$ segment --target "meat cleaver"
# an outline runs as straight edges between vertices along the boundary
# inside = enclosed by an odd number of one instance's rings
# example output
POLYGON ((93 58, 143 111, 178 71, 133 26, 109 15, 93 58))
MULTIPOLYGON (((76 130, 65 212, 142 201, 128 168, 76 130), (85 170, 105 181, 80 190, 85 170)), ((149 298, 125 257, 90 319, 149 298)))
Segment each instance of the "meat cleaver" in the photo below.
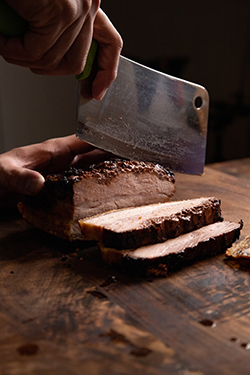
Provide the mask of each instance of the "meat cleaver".
MULTIPOLYGON (((175 171, 192 174, 202 174, 205 162, 209 98, 207 91, 202 86, 191 83, 151 69, 124 57, 120 56, 117 78, 108 90, 102 101, 88 100, 88 93, 96 73, 95 60, 98 55, 97 44, 93 39, 84 71, 78 78, 77 130, 76 131, 77 137, 99 148, 128 159, 156 162, 175 171)), ((7 36, 24 35, 29 24, 10 8, 5 1, 0 0, 0 33, 7 36)))
MULTIPOLYGON (((191 174, 202 174, 205 162, 209 100, 209 95, 204 87, 163 73, 144 66, 127 58, 120 56, 117 78, 110 87, 102 100, 88 99, 88 91, 96 73, 91 72, 89 77, 78 77, 77 129, 76 134, 78 138, 106 151, 127 159, 156 162, 175 171, 191 174)), ((89 55, 94 46, 92 58, 95 54, 97 47, 92 44, 89 55)))

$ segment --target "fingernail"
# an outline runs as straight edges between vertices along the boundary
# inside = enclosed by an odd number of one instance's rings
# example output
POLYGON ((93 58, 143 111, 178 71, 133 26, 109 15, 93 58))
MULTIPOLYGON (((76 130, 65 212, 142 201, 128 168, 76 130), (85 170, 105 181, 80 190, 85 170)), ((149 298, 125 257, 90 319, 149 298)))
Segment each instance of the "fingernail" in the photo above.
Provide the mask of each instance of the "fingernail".
POLYGON ((27 193, 32 194, 32 195, 36 194, 40 191, 44 184, 44 178, 41 174, 40 177, 36 178, 30 178, 26 186, 27 193))

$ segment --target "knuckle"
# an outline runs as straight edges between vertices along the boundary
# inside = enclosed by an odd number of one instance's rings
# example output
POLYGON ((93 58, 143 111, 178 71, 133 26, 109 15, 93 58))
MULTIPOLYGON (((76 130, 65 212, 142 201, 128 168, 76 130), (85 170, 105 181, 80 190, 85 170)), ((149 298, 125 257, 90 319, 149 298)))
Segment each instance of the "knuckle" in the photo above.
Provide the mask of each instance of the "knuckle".
POLYGON ((38 60, 37 59, 36 63, 31 67, 37 69, 41 69, 45 71, 51 71, 56 70, 61 63, 63 56, 58 55, 54 54, 53 56, 49 55, 48 56, 44 56, 38 60))
POLYGON ((17 169, 13 168, 6 173, 5 185, 6 187, 9 191, 17 191, 20 186, 20 174, 19 174, 17 169))
POLYGON ((85 61, 77 61, 79 62, 74 62, 71 66, 71 68, 72 74, 77 75, 83 72, 85 65, 85 61))
POLYGON ((101 0, 93 0, 93 3, 97 11, 99 9, 101 4, 101 0))
POLYGON ((117 74, 118 70, 116 69, 114 70, 113 70, 112 74, 111 72, 109 79, 110 77, 110 81, 112 84, 113 80, 114 82, 117 77, 117 74))
POLYGON ((89 13, 89 12, 91 9, 92 5, 92 1, 90 0, 86 0, 82 2, 83 12, 85 13, 89 13))
POLYGON ((63 5, 61 5, 61 13, 65 24, 72 24, 76 20, 81 17, 81 15, 89 12, 91 5, 91 0, 79 0, 75 2, 72 2, 72 0, 67 0, 63 2, 63 5))
POLYGON ((57 69, 60 64, 60 61, 57 59, 53 59, 55 60, 51 60, 46 64, 45 68, 48 70, 52 71, 57 69))
POLYGON ((119 51, 121 51, 123 47, 123 40, 120 34, 117 32, 116 40, 116 44, 119 51))
POLYGON ((93 11, 95 13, 97 12, 100 6, 101 2, 100 0, 85 0, 83 3, 83 11, 86 15, 87 14, 91 11, 93 11))
POLYGON ((34 48, 30 48, 26 56, 26 60, 34 64, 38 63, 43 57, 44 51, 40 49, 34 48))

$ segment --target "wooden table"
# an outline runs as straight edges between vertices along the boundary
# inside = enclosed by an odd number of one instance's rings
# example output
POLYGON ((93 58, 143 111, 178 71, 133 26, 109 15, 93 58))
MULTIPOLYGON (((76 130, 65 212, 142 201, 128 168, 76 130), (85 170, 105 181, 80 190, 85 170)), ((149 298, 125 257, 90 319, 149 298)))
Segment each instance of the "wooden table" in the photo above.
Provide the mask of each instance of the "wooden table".
MULTIPOLYGON (((49 236, 27 224, 15 210, 6 214, 0 214, 0 375, 56 374, 65 375, 105 375, 109 374, 130 375, 150 374, 155 375, 197 375, 250 374, 250 271, 227 259, 223 255, 196 263, 164 278, 133 279, 103 265, 95 245, 84 249, 82 244, 71 244, 49 236)), ((250 159, 246 159, 207 167, 202 177, 182 175, 176 175, 177 185, 175 200, 203 196, 215 196, 221 199, 224 219, 245 221, 241 236, 250 234, 250 159)))

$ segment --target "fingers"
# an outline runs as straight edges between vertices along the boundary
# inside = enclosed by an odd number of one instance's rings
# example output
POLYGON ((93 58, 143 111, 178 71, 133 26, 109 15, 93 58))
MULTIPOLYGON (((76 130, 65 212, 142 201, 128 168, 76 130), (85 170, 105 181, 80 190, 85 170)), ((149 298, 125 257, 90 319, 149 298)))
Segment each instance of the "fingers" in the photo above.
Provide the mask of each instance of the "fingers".
POLYGON ((52 0, 54 1, 43 0, 36 2, 28 0, 23 0, 19 2, 12 0, 8 0, 11 6, 29 22, 29 30, 25 33, 24 37, 0 38, 0 54, 4 57, 6 61, 14 64, 29 68, 36 73, 50 75, 73 74, 78 74, 83 70, 92 38, 93 24, 96 14, 100 4, 100 0, 52 0))
POLYGON ((98 71, 95 79, 92 86, 92 94, 95 99, 101 100, 105 94, 105 93, 108 88, 116 78, 119 62, 119 57, 123 46, 123 42, 121 37, 103 11, 99 9, 95 19, 93 37, 98 43, 98 71))
POLYGON ((17 165, 10 160, 5 160, 4 168, 0 168, 1 184, 1 190, 8 192, 14 192, 19 194, 30 195, 35 195, 40 191, 43 186, 44 182, 44 177, 39 173, 30 169, 22 168, 17 165))
POLYGON ((46 151, 49 152, 50 156, 49 164, 47 164, 47 167, 42 169, 43 174, 58 172, 62 171, 71 167, 73 161, 77 155, 81 154, 85 154, 94 149, 94 146, 87 143, 78 139, 75 135, 71 135, 66 137, 51 139, 43 143, 43 146, 46 151))
POLYGON ((20 166, 31 169, 36 169, 44 175, 51 173, 58 173, 67 169, 70 167, 76 155, 80 154, 84 154, 94 149, 94 147, 78 139, 74 135, 64 137, 51 139, 44 142, 16 149, 16 160, 18 160, 20 166))
POLYGON ((13 0, 6 0, 9 5, 28 21, 29 25, 29 29, 23 37, 14 37, 6 38, 0 35, 0 53, 7 62, 30 68, 32 72, 42 75, 67 75, 78 74, 83 71, 92 39, 93 37, 97 41, 99 46, 98 55, 98 71, 91 88, 90 99, 94 98, 98 100, 102 99, 105 93, 108 88, 116 78, 120 54, 123 42, 120 36, 108 18, 100 8, 100 0, 39 0, 41 1, 23 0, 19 1, 13 0))
POLYGON ((44 142, 14 149, 5 153, 0 155, 0 206, 4 203, 5 197, 15 197, 17 194, 22 195, 36 195, 42 189, 45 180, 43 176, 50 173, 59 173, 67 169, 72 166, 78 168, 85 168, 91 164, 110 159, 113 155, 97 149, 83 141, 77 139, 75 135, 65 137, 52 139, 44 142))
POLYGON ((66 50, 65 48, 66 42, 69 38, 69 34, 74 33, 74 30, 68 29, 61 37, 53 47, 43 57, 39 63, 40 67, 38 65, 29 67, 34 74, 53 76, 60 75, 75 75, 80 74, 83 70, 85 66, 88 52, 91 44, 92 38, 92 26, 90 20, 87 21, 82 28, 78 33, 71 46, 66 50))
POLYGON ((84 154, 89 151, 93 150, 93 146, 81 141, 73 135, 71 136, 53 139, 38 144, 17 148, 0 155, 0 197, 4 191, 10 191, 22 194, 29 195, 37 194, 44 184, 44 179, 43 175, 50 173, 58 173, 70 167, 77 154, 84 154))
POLYGON ((80 168, 84 169, 88 167, 93 164, 97 164, 103 161, 108 160, 115 156, 112 154, 99 149, 95 149, 85 154, 81 154, 77 155, 76 156, 72 164, 72 166, 76 168, 80 168))

